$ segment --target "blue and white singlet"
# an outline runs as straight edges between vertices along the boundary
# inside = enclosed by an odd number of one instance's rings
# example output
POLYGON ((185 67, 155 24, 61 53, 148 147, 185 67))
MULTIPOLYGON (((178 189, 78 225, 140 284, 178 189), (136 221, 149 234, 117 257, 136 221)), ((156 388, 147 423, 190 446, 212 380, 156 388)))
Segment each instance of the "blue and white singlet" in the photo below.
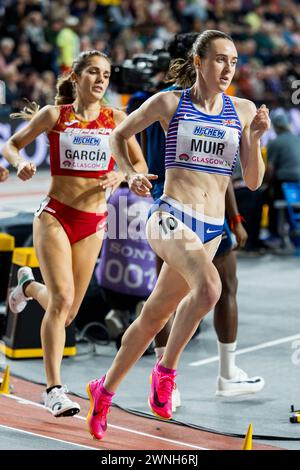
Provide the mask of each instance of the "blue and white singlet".
POLYGON ((180 168, 209 173, 231 176, 235 165, 238 152, 241 133, 242 129, 241 124, 232 101, 229 96, 222 94, 223 100, 223 109, 219 115, 208 115, 203 113, 194 106, 190 96, 190 88, 183 91, 177 109, 170 122, 166 138, 165 168, 180 168))
MULTIPOLYGON (((182 93, 178 106, 169 125, 166 137, 165 168, 176 168, 227 176, 232 176, 238 153, 242 128, 240 121, 232 101, 228 95, 222 94, 223 104, 221 113, 217 115, 208 115, 197 109, 191 100, 190 89, 185 89, 182 93)), ((200 231, 197 223, 198 229, 194 229, 195 221, 187 224, 185 220, 191 220, 180 201, 175 201, 165 195, 155 202, 149 216, 158 211, 168 212, 174 217, 180 219, 194 231, 204 244, 222 233, 224 221, 212 224, 212 218, 204 216, 200 218, 196 216, 197 222, 202 222, 200 231), (182 206, 181 211, 178 206, 182 206)))

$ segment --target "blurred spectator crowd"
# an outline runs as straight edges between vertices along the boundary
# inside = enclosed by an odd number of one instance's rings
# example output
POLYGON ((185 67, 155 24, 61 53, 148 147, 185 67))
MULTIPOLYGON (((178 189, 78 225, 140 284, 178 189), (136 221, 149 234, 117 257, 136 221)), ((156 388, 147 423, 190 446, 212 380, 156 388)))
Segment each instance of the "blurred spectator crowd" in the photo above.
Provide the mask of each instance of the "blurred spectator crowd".
POLYGON ((56 76, 70 68, 73 59, 79 51, 95 48, 108 54, 114 63, 118 64, 138 53, 149 52, 161 48, 178 32, 201 31, 205 29, 219 29, 232 35, 239 53, 239 62, 236 76, 230 92, 253 100, 258 104, 263 101, 271 107, 291 106, 292 81, 300 79, 300 0, 116 0, 0 0, 0 79, 6 83, 7 111, 19 109, 23 97, 37 101, 41 106, 53 102, 56 76))

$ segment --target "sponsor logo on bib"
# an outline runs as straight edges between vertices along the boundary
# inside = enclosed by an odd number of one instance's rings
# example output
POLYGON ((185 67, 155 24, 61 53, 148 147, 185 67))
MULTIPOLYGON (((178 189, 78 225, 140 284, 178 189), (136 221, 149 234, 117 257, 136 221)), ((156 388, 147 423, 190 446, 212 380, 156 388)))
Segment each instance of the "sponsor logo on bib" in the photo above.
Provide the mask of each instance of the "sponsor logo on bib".
POLYGON ((100 145, 101 140, 99 137, 91 136, 75 136, 73 139, 73 144, 78 145, 83 145, 96 146, 100 145))
POLYGON ((195 135, 199 137, 209 137, 219 139, 224 139, 224 138, 226 134, 226 130, 220 129, 213 127, 199 126, 195 126, 193 133, 195 135))

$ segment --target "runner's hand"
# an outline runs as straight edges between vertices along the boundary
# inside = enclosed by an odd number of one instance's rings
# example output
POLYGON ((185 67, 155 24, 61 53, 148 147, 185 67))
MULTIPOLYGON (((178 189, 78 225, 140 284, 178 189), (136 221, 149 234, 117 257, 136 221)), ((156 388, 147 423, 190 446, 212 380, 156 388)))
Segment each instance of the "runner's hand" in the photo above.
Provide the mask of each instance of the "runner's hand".
POLYGON ((152 189, 152 185, 149 180, 154 180, 158 178, 158 176, 156 175, 150 174, 134 173, 136 174, 131 174, 127 179, 129 187, 133 192, 139 196, 144 196, 142 197, 150 196, 150 189, 152 189))
POLYGON ((8 177, 9 175, 9 171, 5 168, 1 166, 0 167, 0 182, 4 182, 8 177))
POLYGON ((19 163, 17 169, 17 176, 23 181, 29 180, 30 179, 35 175, 36 171, 36 167, 33 163, 24 161, 23 161, 19 163))
POLYGON ((246 231, 241 222, 237 222, 232 229, 233 232, 236 238, 237 244, 236 249, 245 247, 245 245, 247 241, 248 235, 246 231))
POLYGON ((116 189, 121 183, 121 182, 125 181, 125 177, 123 173, 119 171, 112 171, 104 175, 99 178, 99 184, 103 189, 110 188, 116 189))
POLYGON ((271 123, 269 115, 269 110, 264 104, 257 110, 256 114, 253 119, 250 126, 250 130, 252 137, 254 137, 258 139, 260 139, 266 130, 270 129, 271 123))

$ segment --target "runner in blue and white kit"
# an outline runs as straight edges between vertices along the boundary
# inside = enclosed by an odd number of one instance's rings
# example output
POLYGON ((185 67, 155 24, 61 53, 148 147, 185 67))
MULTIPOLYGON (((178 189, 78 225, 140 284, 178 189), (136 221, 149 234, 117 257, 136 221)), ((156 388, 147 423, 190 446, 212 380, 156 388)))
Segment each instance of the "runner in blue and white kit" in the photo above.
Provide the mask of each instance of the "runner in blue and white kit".
MULTIPOLYGON (((226 176, 231 176, 237 157, 241 132, 241 124, 230 97, 222 94, 223 102, 221 114, 213 116, 208 115, 198 110, 194 105, 191 98, 191 89, 185 89, 181 94, 180 100, 176 111, 172 118, 168 128, 166 139, 165 166, 166 170, 175 168, 226 176)), ((150 212, 151 215, 162 210, 168 212, 196 233, 202 242, 206 243, 220 236, 223 231, 224 217, 219 218, 213 217, 191 210, 187 207, 183 208, 183 204, 164 193, 155 203, 150 212)))
POLYGON ((221 282, 212 260, 221 239, 225 208, 225 195, 239 149, 244 179, 249 189, 254 190, 261 185, 265 169, 260 150, 260 138, 270 126, 269 113, 264 104, 257 110, 253 102, 235 97, 229 98, 225 93, 234 76, 237 59, 237 52, 231 37, 219 31, 208 30, 202 33, 194 43, 193 52, 187 64, 179 64, 183 74, 188 73, 189 68, 196 68, 196 80, 191 89, 158 93, 145 102, 141 107, 126 118, 112 134, 110 141, 117 164, 126 175, 131 189, 138 195, 146 196, 150 194, 152 175, 136 173, 130 162, 126 145, 127 139, 159 120, 167 135, 166 150, 166 176, 163 200, 157 202, 148 220, 147 229, 148 240, 154 251, 165 261, 154 290, 146 302, 141 313, 128 329, 123 337, 122 344, 110 369, 100 381, 94 381, 90 413, 93 417, 93 425, 98 421, 99 427, 98 438, 102 438, 106 428, 107 398, 108 392, 110 400, 127 372, 141 356, 155 336, 176 309, 176 315, 164 354, 152 371, 149 404, 154 413, 165 419, 172 418, 172 392, 175 386, 176 369, 181 354, 205 314, 216 305, 221 292, 221 282), (101 393, 97 392, 98 382, 101 393))

